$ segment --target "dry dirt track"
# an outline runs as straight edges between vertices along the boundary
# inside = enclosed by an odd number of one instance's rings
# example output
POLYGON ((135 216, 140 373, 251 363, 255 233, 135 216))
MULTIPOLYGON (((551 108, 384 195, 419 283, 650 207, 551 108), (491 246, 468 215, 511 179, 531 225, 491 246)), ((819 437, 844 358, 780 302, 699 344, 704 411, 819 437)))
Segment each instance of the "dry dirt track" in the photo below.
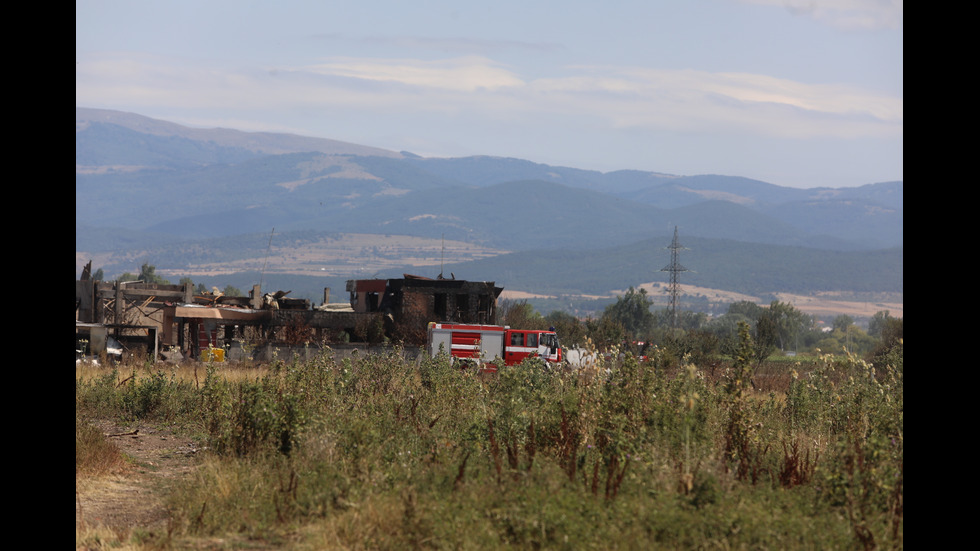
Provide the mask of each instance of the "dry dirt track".
POLYGON ((76 478, 76 532, 91 528, 106 527, 125 539, 128 533, 135 528, 161 536, 167 535, 169 516, 164 503, 165 491, 174 480, 187 474, 197 465, 197 449, 191 439, 174 435, 170 431, 147 427, 121 427, 107 422, 95 423, 132 462, 125 472, 93 478, 76 478))

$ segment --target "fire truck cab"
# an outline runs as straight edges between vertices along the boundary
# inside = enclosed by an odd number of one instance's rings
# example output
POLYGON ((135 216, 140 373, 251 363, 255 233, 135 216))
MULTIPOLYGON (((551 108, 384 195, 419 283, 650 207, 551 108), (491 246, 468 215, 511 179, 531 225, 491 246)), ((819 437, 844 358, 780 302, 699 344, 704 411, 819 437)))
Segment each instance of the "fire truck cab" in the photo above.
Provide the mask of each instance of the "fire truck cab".
POLYGON ((515 365, 532 356, 539 357, 549 363, 560 364, 563 358, 560 344, 555 330, 524 330, 512 329, 508 326, 439 323, 431 322, 428 326, 428 350, 431 356, 437 355, 442 348, 457 361, 478 365, 485 371, 496 371, 491 362, 500 357, 506 365, 515 365))

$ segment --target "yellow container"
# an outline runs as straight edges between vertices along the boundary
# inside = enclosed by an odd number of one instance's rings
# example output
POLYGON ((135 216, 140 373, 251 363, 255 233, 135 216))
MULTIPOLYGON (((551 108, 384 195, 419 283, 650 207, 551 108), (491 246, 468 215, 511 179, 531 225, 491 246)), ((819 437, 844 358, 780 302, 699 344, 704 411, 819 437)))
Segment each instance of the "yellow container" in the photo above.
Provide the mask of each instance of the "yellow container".
POLYGON ((206 362, 225 362, 225 350, 221 348, 208 348, 210 349, 203 350, 201 356, 201 361, 206 362))

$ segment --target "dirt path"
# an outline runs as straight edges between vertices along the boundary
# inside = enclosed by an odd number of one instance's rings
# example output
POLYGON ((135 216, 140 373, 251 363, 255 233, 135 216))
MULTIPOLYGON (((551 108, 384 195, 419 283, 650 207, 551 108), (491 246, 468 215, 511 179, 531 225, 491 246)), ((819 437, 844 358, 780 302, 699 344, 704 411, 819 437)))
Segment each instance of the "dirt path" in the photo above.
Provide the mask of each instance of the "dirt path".
POLYGON ((126 472, 110 476, 76 478, 76 530, 105 527, 124 537, 136 528, 159 535, 167 534, 169 517, 164 501, 165 493, 175 480, 187 475, 198 464, 197 455, 199 450, 190 438, 175 435, 169 430, 146 426, 122 427, 109 422, 93 422, 132 462, 126 472))

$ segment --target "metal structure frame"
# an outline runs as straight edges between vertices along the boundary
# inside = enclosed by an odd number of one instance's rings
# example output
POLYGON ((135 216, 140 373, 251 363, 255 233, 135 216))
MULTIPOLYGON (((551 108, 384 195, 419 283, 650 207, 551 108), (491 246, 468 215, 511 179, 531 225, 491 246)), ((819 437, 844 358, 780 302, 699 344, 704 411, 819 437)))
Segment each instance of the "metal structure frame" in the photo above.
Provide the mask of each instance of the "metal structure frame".
POLYGON ((668 291, 670 298, 671 327, 676 329, 677 325, 677 305, 680 288, 678 281, 678 273, 690 271, 680 264, 678 260, 680 250, 685 250, 685 247, 680 245, 678 237, 678 228, 675 226, 672 244, 666 248, 671 251, 671 257, 670 264, 660 270, 670 273, 670 281, 668 291))

